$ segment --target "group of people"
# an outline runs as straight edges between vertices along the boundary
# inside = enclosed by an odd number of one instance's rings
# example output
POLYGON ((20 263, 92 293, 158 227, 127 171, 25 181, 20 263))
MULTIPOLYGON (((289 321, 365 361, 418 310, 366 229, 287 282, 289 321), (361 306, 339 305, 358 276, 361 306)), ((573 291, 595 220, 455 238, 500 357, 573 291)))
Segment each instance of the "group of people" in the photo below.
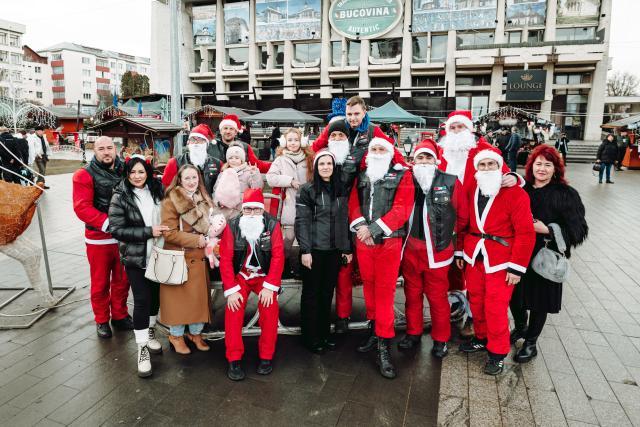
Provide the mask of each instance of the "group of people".
POLYGON ((47 188, 44 177, 46 173, 46 169, 51 153, 50 145, 45 134, 43 127, 38 127, 26 130, 21 130, 13 135, 8 128, 0 126, 0 167, 0 177, 5 181, 18 184, 26 184, 30 181, 34 181, 39 184, 47 188), (34 177, 30 170, 36 170, 38 175, 34 177))
POLYGON ((525 362, 536 356, 536 342, 548 313, 558 312, 563 287, 540 277, 529 266, 532 256, 541 248, 557 245, 548 224, 558 224, 569 248, 580 244, 587 236, 584 208, 576 191, 566 184, 563 161, 556 149, 542 144, 530 156, 523 178, 508 169, 498 149, 475 135, 470 111, 453 111, 445 122, 445 135, 438 143, 428 138, 417 145, 408 163, 389 138, 370 120, 362 97, 348 99, 344 111, 337 111, 310 147, 297 129, 288 129, 281 135, 274 162, 260 161, 248 144, 235 140, 241 123, 231 114, 220 123, 217 137, 205 124, 192 128, 185 153, 169 161, 160 182, 142 156, 132 156, 125 164, 117 158, 112 140, 104 136, 95 141, 95 159, 74 175, 74 210, 86 226, 85 236, 91 273, 91 298, 99 337, 110 338, 112 328, 133 329, 138 347, 138 375, 148 376, 152 374, 151 354, 163 351, 155 332, 157 314, 169 329, 169 344, 179 354, 210 350, 201 333, 211 314, 208 289, 211 271, 204 251, 213 238, 218 239, 219 271, 226 300, 224 329, 229 379, 244 379, 242 330, 244 313, 251 292, 257 293, 260 328, 258 374, 271 374, 276 347, 278 322, 278 295, 285 266, 298 265, 303 284, 300 309, 302 341, 310 351, 319 354, 337 347, 331 331, 331 306, 335 290, 337 320, 333 330, 339 334, 348 331, 352 307, 353 276, 357 266, 363 286, 368 331, 357 352, 375 351, 379 374, 390 379, 398 374, 391 356, 391 341, 395 336, 394 299, 399 276, 403 276, 407 332, 396 344, 405 351, 419 346, 423 332, 423 297, 428 299, 432 323, 433 356, 446 357, 451 336, 449 290, 467 291, 475 335, 459 347, 462 352, 488 351, 485 374, 498 375, 514 340, 526 339, 515 360, 525 362), (144 276, 154 246, 184 251, 188 270, 188 281, 178 286, 154 283, 144 276), (267 206, 264 199, 262 173, 279 200, 267 206), (134 299, 133 319, 128 315, 126 301, 130 284, 134 299), (219 236, 211 235, 213 222, 220 226, 219 217, 225 218, 219 236), (516 329, 509 331, 508 307, 512 308, 516 329), (292 255, 296 242, 300 254, 292 255))

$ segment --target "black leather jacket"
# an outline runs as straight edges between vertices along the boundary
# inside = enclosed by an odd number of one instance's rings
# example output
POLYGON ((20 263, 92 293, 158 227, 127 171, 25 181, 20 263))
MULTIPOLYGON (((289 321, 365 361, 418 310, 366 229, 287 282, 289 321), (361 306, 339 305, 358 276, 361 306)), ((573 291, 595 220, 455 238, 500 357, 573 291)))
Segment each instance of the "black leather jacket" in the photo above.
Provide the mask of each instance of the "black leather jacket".
MULTIPOLYGON (((198 168, 202 175, 205 187, 210 196, 211 194, 212 196, 214 187, 221 170, 222 165, 222 161, 211 155, 208 150, 208 156, 202 168, 198 168)), ((187 152, 177 157, 176 160, 178 170, 183 166, 187 164, 192 164, 188 152, 187 152)))
MULTIPOLYGON (((272 248, 271 247, 271 235, 278 224, 276 219, 265 211, 263 215, 265 226, 264 230, 259 239, 259 241, 255 248, 255 254, 264 274, 268 274, 271 263, 272 248)), ((241 271, 243 262, 247 259, 248 244, 247 239, 243 237, 239 226, 241 214, 230 221, 228 225, 234 237, 234 253, 233 260, 234 274, 238 274, 241 271)))

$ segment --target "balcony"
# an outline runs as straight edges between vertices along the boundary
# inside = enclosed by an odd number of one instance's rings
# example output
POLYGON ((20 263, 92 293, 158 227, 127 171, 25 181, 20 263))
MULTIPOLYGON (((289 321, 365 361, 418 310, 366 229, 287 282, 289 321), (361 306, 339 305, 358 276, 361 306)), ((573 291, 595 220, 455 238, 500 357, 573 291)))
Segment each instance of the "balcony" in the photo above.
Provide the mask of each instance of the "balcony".
POLYGON ((597 44, 603 44, 603 40, 597 39, 579 40, 569 40, 557 41, 535 42, 510 43, 488 44, 469 45, 463 46, 457 45, 455 49, 460 50, 492 49, 501 48, 528 48, 550 46, 584 45, 597 44))

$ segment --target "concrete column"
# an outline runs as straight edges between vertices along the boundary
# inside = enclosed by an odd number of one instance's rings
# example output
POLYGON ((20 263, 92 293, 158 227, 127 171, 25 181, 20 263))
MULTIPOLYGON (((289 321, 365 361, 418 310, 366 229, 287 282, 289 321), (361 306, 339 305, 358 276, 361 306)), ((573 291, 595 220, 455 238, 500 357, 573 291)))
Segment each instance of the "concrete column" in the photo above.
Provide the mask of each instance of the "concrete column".
MULTIPOLYGON (((404 7, 404 14, 402 48, 402 53, 400 77, 400 87, 411 87, 412 78, 411 80, 412 46, 412 33, 409 31, 411 23, 412 3, 411 1, 406 1, 404 7)), ((411 97, 411 91, 400 91, 400 97, 411 97)))
POLYGON ((545 30, 544 39, 545 42, 550 41, 555 41, 556 29, 557 7, 557 3, 555 0, 547 1, 545 30))
POLYGON ((543 66, 543 69, 547 71, 546 79, 544 100, 541 104, 541 108, 539 116, 544 119, 551 120, 551 111, 553 95, 554 71, 555 67, 553 63, 548 63, 543 66))
POLYGON ((255 32, 255 0, 250 0, 249 5, 249 26, 248 57, 248 86, 249 90, 258 85, 256 75, 256 69, 258 68, 256 59, 257 57, 257 45, 255 41, 256 37, 255 32))
MULTIPOLYGON (((359 85, 360 88, 366 89, 370 89, 370 79, 368 71, 369 69, 370 40, 366 39, 361 40, 360 49, 359 85)), ((358 94, 364 98, 369 98, 371 93, 366 91, 362 91, 358 94)))
POLYGON ((500 106, 498 100, 502 94, 502 85, 504 69, 503 65, 494 65, 492 68, 491 80, 491 84, 489 96, 489 102, 488 107, 490 112, 497 110, 500 106))
POLYGON ((456 44, 456 30, 449 30, 448 35, 447 52, 445 70, 445 81, 449 83, 448 92, 444 95, 447 96, 454 97, 456 92, 456 86, 455 82, 456 78, 456 64, 455 60, 456 44))
MULTIPOLYGON (((216 65, 215 69, 216 77, 216 86, 215 88, 216 92, 226 92, 227 90, 222 74, 223 70, 222 67, 226 60, 225 44, 224 37, 224 23, 223 4, 222 0, 218 0, 216 8, 216 49, 215 53, 216 57, 216 65)), ((222 95, 215 97, 219 100, 229 100, 228 96, 222 95)))
MULTIPOLYGON (((321 36, 321 49, 320 72, 320 85, 327 85, 331 83, 328 69, 331 65, 332 59, 332 52, 331 37, 329 21, 329 14, 330 0, 323 0, 321 5, 322 11, 321 36)), ((331 87, 320 87, 320 98, 331 98, 331 87)))
MULTIPOLYGON (((291 62, 294 57, 294 46, 292 40, 285 40, 284 43, 284 58, 283 81, 283 85, 292 85, 293 83, 292 75, 291 70, 292 70, 292 66, 291 62)), ((284 88, 283 93, 283 99, 295 99, 295 93, 293 88, 284 88)))
POLYGON ((505 17, 505 12, 506 2, 502 0, 497 1, 497 11, 496 18, 497 22, 494 37, 495 43, 505 43, 505 37, 504 37, 506 21, 504 17, 505 17))

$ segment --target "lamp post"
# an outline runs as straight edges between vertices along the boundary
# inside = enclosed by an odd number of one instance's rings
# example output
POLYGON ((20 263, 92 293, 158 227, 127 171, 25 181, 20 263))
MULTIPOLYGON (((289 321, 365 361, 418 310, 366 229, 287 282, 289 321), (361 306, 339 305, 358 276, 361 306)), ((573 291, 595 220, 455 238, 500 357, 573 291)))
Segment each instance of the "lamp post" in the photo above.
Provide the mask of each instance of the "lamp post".
POLYGON ((403 143, 403 148, 405 153, 405 157, 410 160, 411 153, 413 149, 414 142, 410 136, 407 136, 407 137, 403 143))

